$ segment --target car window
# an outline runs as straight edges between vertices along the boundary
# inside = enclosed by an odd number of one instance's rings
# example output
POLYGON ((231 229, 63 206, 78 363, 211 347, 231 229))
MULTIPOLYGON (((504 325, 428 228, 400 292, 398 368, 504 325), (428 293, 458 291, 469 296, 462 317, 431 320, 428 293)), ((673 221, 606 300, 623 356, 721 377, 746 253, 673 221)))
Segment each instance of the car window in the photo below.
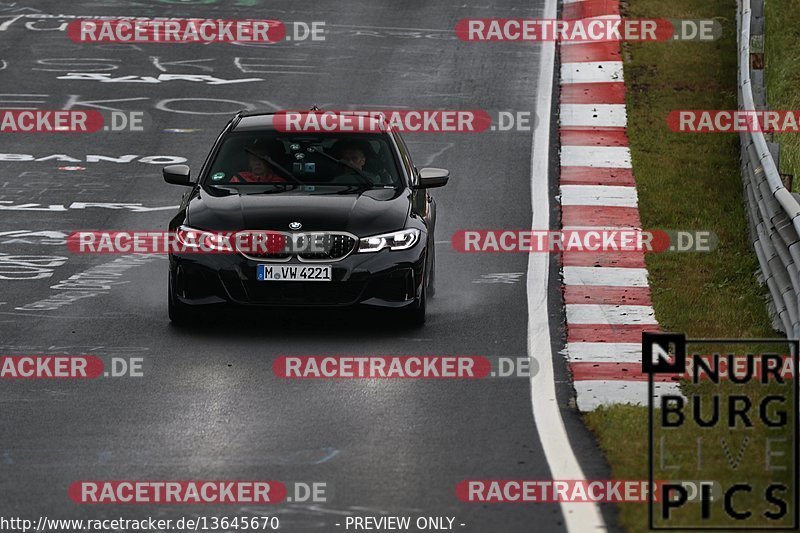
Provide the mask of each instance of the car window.
POLYGON ((278 186, 289 184, 315 186, 397 187, 402 184, 391 145, 385 134, 290 134, 279 132, 268 132, 258 133, 249 132, 229 135, 222 144, 206 176, 205 185, 234 185, 239 186, 272 184, 278 186))

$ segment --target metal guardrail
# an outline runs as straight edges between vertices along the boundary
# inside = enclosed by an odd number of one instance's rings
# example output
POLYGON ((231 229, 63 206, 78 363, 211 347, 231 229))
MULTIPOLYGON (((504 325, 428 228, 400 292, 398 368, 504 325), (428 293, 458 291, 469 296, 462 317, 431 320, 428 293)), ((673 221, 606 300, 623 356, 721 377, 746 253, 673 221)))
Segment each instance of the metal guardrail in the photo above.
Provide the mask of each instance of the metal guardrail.
MULTIPOLYGON (((800 318, 798 314, 800 289, 800 204, 794 195, 784 187, 776 162, 779 152, 778 145, 767 140, 763 132, 742 132, 740 136, 742 163, 742 173, 750 234, 763 277, 769 291, 774 312, 783 331, 792 338, 800 337, 800 318)), ((738 36, 738 109, 745 111, 765 110, 766 103, 763 62, 756 62, 760 68, 752 68, 751 53, 763 53, 764 31, 764 0, 738 0, 737 20, 738 36)))

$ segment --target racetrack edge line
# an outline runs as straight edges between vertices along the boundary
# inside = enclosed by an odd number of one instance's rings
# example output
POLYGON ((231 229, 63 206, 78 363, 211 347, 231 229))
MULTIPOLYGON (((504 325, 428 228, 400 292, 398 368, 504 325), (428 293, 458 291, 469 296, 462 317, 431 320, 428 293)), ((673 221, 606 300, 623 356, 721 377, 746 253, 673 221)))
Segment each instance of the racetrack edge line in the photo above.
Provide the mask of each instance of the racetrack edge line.
MULTIPOLYGON (((537 358, 539 369, 530 379, 532 411, 538 435, 553 479, 579 480, 585 477, 572 448, 558 405, 556 397, 548 304, 549 259, 547 254, 529 254, 526 285, 528 305, 528 334, 527 338, 528 358, 537 358), (542 275, 537 280, 536 273, 542 275)), ((531 183, 532 229, 549 228, 550 218, 550 197, 547 178, 549 170, 551 136, 549 122, 536 127, 532 139, 531 162, 531 183)), ((552 113, 555 60, 555 42, 543 42, 538 80, 536 117, 553 117, 552 113)), ((567 531, 574 532, 605 530, 606 526, 597 503, 559 502, 567 531)), ((545 0, 543 18, 555 19, 557 14, 557 0, 545 0)))

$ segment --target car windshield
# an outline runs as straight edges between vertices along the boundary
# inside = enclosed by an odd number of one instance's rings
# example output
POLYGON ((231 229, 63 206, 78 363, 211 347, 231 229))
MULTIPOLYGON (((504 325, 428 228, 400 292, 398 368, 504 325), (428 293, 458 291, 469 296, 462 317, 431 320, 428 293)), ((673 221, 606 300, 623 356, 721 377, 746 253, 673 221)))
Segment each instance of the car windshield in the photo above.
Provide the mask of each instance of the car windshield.
POLYGON ((292 191, 296 194, 321 192, 317 189, 338 190, 385 188, 397 188, 402 185, 391 147, 385 134, 291 134, 274 131, 254 133, 250 132, 233 134, 224 141, 205 179, 205 184, 213 187, 226 189, 235 188, 241 193, 292 191))

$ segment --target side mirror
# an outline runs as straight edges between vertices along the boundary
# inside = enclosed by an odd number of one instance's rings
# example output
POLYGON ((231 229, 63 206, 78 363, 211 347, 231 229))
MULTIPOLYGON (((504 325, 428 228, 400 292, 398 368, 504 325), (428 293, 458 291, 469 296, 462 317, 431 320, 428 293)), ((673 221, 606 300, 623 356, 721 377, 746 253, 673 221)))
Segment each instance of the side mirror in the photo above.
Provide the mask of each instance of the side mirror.
POLYGON ((413 189, 423 189, 441 187, 447 184, 449 179, 449 172, 447 169, 429 167, 423 168, 419 171, 420 180, 419 178, 419 185, 415 185, 413 189))
POLYGON ((195 185, 190 180, 190 169, 189 165, 180 164, 176 165, 172 165, 162 168, 162 174, 164 179, 167 183, 184 186, 191 186, 195 185))

